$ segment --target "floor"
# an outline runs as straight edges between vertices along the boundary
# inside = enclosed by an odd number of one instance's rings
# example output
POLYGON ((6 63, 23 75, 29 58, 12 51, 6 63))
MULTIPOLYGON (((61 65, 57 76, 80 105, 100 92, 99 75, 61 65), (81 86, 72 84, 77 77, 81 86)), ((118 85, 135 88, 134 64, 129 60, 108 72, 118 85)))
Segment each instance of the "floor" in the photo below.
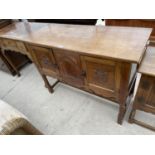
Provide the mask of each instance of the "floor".
MULTIPOLYGON (((94 135, 128 134, 126 135, 133 134, 153 134, 155 133, 147 129, 141 127, 134 124, 129 124, 127 121, 128 116, 128 112, 122 126, 117 123, 118 105, 114 103, 95 96, 77 89, 71 87, 61 83, 56 86, 54 94, 50 94, 44 86, 43 81, 36 68, 33 64, 29 64, 21 71, 22 77, 14 77, 10 74, 0 70, 0 99, 5 101, 20 111, 27 116, 32 123, 45 134, 63 135, 66 134, 85 134, 94 135)), ((140 113, 138 113, 139 118, 142 118, 152 120, 153 124, 154 119, 152 115, 148 117, 140 113)), ((5 67, 1 62, 0 64, 0 69, 5 67)), ((51 84, 56 80, 50 79, 51 84)))

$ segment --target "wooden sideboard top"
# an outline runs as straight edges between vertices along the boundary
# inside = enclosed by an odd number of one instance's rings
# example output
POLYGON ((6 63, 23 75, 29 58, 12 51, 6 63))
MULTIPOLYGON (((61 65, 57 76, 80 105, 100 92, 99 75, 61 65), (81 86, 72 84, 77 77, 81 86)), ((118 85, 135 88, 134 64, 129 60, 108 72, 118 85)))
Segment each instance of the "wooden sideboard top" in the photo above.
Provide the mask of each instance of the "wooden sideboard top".
POLYGON ((139 68, 139 72, 147 75, 155 76, 155 47, 151 46, 148 46, 147 50, 145 54, 145 57, 143 59, 141 64, 139 68))
POLYGON ((30 43, 44 46, 60 48, 77 52, 95 55, 96 56, 101 56, 109 58, 132 62, 139 63, 141 60, 144 53, 144 49, 152 31, 152 28, 137 28, 125 27, 103 26, 90 26, 76 25, 58 24, 36 23, 28 23, 18 22, 10 25, 0 30, 0 38, 6 38, 10 39, 19 40, 30 43))

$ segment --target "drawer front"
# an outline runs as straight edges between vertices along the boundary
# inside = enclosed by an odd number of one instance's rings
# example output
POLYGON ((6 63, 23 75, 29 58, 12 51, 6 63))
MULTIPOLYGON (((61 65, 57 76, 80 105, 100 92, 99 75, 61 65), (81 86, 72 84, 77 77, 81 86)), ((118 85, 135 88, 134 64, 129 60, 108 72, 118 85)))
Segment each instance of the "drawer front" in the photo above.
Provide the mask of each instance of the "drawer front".
POLYGON ((2 42, 2 46, 5 48, 12 50, 17 50, 17 48, 16 41, 15 41, 8 39, 3 39, 2 42))
POLYGON ((1 46, 6 49, 11 50, 22 53, 23 54, 27 55, 27 51, 25 46, 23 42, 19 41, 16 41, 8 39, 2 39, 1 42, 1 46))
POLYGON ((85 83, 88 89, 92 91, 94 93, 110 99, 118 101, 119 92, 120 84, 120 76, 121 72, 120 71, 120 67, 119 63, 113 61, 107 60, 102 59, 94 58, 83 56, 82 59, 82 63, 83 69, 85 73, 85 83))
POLYGON ((80 57, 78 53, 77 55, 77 53, 64 50, 58 49, 53 49, 54 53, 56 59, 60 70, 61 76, 63 81, 69 84, 79 88, 83 88, 84 86, 84 77, 82 75, 82 68, 80 60, 80 57))
POLYGON ((39 68, 42 73, 43 71, 43 74, 48 75, 54 76, 54 77, 58 75, 59 74, 58 67, 55 60, 52 49, 41 47, 40 47, 33 45, 28 45, 28 48, 32 56, 34 61, 39 68))

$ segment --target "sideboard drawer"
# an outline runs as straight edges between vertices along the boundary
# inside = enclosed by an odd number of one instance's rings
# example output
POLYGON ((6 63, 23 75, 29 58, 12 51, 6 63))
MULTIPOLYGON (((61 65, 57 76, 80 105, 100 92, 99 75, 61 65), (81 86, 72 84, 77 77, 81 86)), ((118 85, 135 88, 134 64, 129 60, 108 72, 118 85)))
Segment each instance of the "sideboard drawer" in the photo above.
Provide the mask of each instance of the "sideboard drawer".
POLYGON ((5 48, 3 49, 11 50, 22 53, 22 54, 27 55, 27 53, 28 55, 27 50, 23 42, 19 41, 12 40, 8 39, 1 39, 1 44, 0 42, 1 47, 5 48))
POLYGON ((16 41, 8 39, 3 39, 2 42, 2 46, 5 48, 12 50, 17 50, 17 48, 16 41))
POLYGON ((114 61, 102 59, 90 57, 84 56, 82 56, 82 61, 83 69, 85 73, 86 77, 85 78, 86 87, 94 93, 103 96, 107 98, 111 98, 113 100, 118 101, 119 90, 120 86, 120 68, 119 63, 114 61))

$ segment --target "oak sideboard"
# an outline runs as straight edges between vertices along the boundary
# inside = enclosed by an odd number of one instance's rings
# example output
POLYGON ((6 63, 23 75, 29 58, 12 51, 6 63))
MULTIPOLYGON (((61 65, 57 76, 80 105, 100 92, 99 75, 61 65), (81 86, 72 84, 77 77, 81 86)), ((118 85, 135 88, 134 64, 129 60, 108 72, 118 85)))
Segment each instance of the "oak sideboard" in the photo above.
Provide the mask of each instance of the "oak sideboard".
POLYGON ((136 76, 137 67, 140 63, 145 52, 147 42, 153 29, 147 28, 140 28, 100 26, 90 26, 74 25, 56 24, 34 23, 30 23, 16 22, 0 30, 0 44, 2 51, 6 49, 12 49, 18 52, 23 52, 31 57, 44 81, 46 86, 50 92, 53 92, 53 88, 58 82, 62 82, 105 98, 115 102, 119 104, 118 123, 121 124, 126 110, 126 102, 127 98, 132 92, 136 76), (47 76, 55 77, 58 80, 51 86, 48 81, 47 76))

